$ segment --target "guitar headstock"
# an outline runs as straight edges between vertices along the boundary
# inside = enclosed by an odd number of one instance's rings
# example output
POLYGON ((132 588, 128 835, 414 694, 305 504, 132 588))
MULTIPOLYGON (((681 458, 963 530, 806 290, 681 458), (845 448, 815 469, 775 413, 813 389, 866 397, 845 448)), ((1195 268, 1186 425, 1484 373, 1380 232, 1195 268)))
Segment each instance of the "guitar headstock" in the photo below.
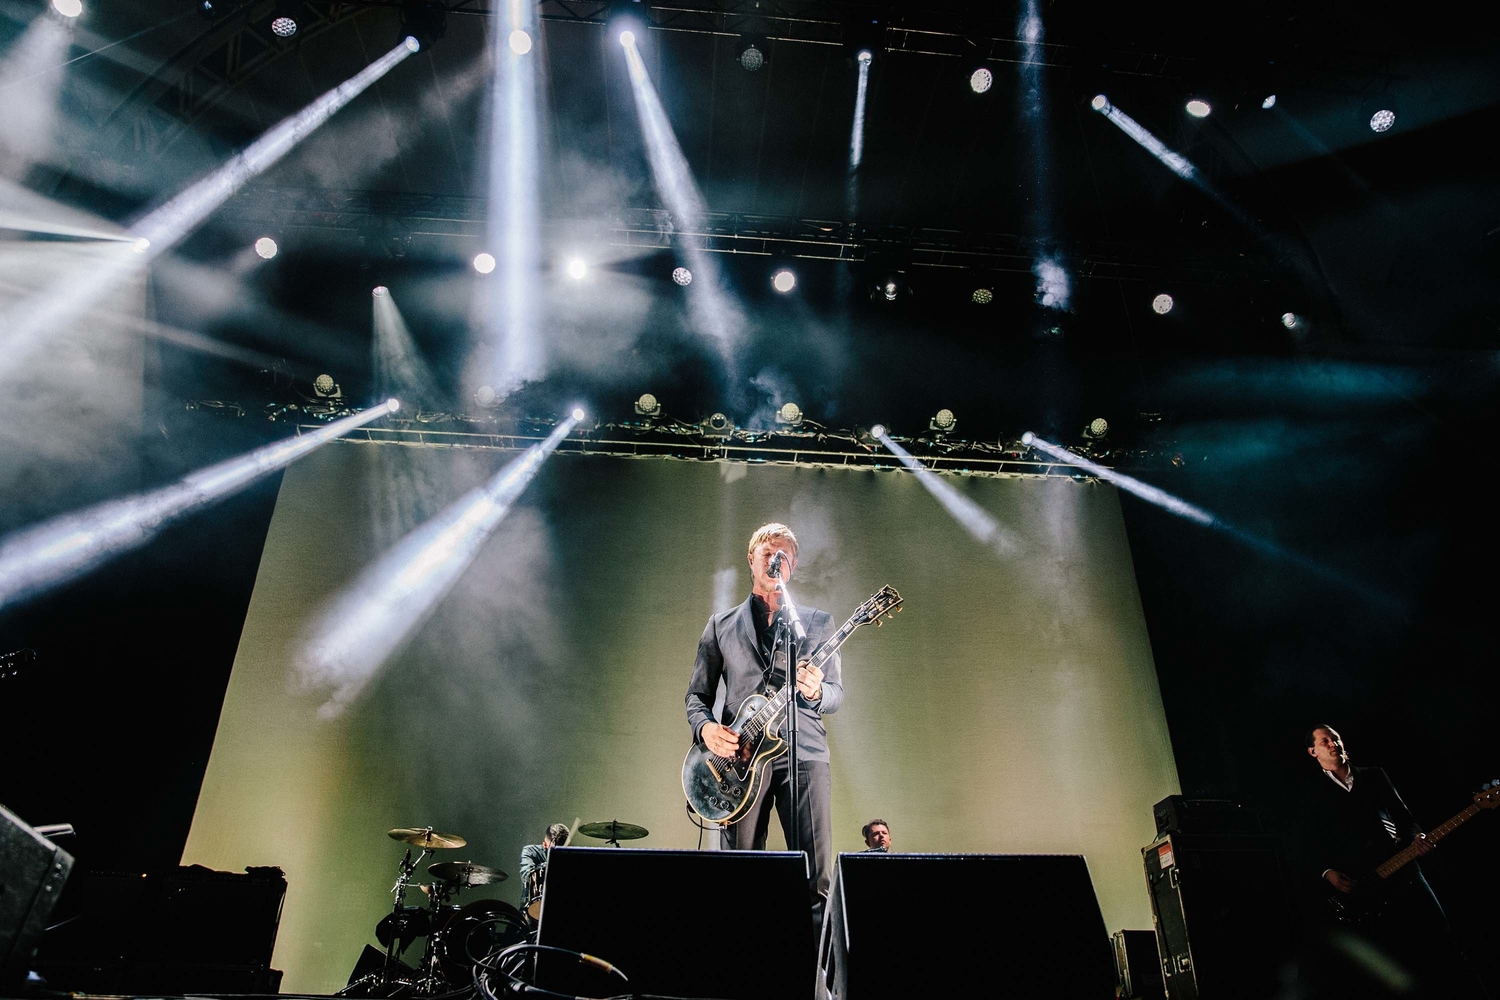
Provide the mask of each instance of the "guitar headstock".
POLYGON ((1479 791, 1474 794, 1473 801, 1476 806, 1483 809, 1491 809, 1500 806, 1500 778, 1483 785, 1479 791))
POLYGON ((893 588, 887 585, 863 603, 849 619, 851 626, 856 628, 873 623, 879 627, 885 619, 893 616, 901 611, 904 600, 893 588))

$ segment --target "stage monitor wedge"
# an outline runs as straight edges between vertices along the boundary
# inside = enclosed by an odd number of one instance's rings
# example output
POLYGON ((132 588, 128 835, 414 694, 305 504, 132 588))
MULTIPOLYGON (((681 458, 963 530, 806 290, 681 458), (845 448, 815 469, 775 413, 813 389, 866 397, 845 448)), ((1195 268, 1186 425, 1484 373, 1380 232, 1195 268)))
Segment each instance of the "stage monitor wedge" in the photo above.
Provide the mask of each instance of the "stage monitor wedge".
POLYGON ((840 855, 827 933, 829 989, 834 1000, 874 1000, 887 997, 958 996, 1046 997, 1050 1000, 1113 1000, 1116 985, 1113 952, 1084 857, 1065 855, 965 855, 857 853, 840 855))
POLYGON ((10 991, 24 982, 34 953, 64 884, 73 868, 73 858, 0 805, 0 991, 10 991))
POLYGON ((727 1000, 811 997, 813 988, 816 933, 812 924, 806 860, 803 853, 654 850, 559 846, 550 850, 537 943, 584 953, 609 961, 628 975, 629 985, 555 954, 541 954, 537 964, 537 986, 560 993, 600 996, 631 992, 678 997, 709 997, 727 1000), (703 912, 712 902, 731 917, 715 924, 703 912))

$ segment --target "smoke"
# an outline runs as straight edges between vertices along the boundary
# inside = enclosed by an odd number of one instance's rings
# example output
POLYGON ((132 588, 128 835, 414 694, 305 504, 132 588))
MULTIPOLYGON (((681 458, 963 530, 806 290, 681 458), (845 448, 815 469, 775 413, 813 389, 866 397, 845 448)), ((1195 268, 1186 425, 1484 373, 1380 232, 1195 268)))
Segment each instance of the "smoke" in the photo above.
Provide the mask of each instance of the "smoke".
POLYGON ((1033 272, 1037 279, 1036 294, 1037 300, 1042 306, 1062 311, 1068 310, 1070 299, 1070 280, 1066 271, 1059 262, 1060 258, 1042 258, 1037 260, 1033 267, 1033 272))
POLYGON ((50 160, 53 152, 55 122, 59 93, 64 75, 57 67, 62 62, 72 37, 71 27, 47 11, 36 17, 0 61, 0 100, 4 101, 5 111, 0 117, 0 173, 22 179, 33 164, 50 160))

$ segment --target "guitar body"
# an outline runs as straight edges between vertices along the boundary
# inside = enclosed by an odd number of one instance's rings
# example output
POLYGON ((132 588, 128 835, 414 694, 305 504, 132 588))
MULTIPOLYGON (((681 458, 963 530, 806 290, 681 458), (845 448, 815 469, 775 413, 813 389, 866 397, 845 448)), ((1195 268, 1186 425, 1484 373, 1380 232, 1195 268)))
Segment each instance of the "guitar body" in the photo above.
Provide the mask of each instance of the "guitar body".
POLYGON ((780 738, 778 730, 747 734, 744 726, 769 703, 766 695, 754 694, 745 699, 728 728, 741 737, 738 757, 730 759, 711 754, 702 744, 695 743, 686 755, 682 771, 682 783, 685 796, 692 809, 706 821, 728 825, 741 819, 759 795, 766 773, 773 761, 787 749, 787 742, 780 738))
POLYGON ((1353 892, 1343 893, 1333 890, 1325 899, 1337 922, 1354 927, 1364 927, 1378 922, 1383 915, 1387 900, 1385 881, 1372 871, 1366 878, 1357 880, 1353 892))

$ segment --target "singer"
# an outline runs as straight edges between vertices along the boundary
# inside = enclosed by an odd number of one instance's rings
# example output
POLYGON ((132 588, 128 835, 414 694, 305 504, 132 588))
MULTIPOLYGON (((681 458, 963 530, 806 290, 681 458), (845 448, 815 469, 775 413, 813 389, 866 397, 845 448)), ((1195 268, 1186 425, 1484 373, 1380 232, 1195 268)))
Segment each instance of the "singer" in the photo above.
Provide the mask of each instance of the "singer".
MULTIPOLYGON (((688 719, 695 739, 717 754, 731 757, 738 748, 738 736, 722 723, 732 721, 735 709, 749 696, 785 684, 787 659, 785 617, 777 581, 790 583, 797 565, 798 541, 789 527, 773 522, 754 531, 747 548, 753 590, 745 602, 711 617, 701 637, 685 701, 688 719), (721 677, 728 689, 722 719, 715 720, 712 709, 721 677)), ((803 606, 799 610, 808 637, 797 655, 797 802, 793 805, 786 755, 776 761, 754 805, 737 822, 722 829, 722 847, 728 850, 765 850, 773 802, 787 842, 798 843, 809 859, 811 911, 815 933, 819 930, 832 879, 832 859, 829 749, 822 717, 838 710, 844 697, 839 654, 834 654, 820 671, 805 660, 836 628, 829 614, 803 606)), ((716 903, 706 903, 715 914, 716 903)))

